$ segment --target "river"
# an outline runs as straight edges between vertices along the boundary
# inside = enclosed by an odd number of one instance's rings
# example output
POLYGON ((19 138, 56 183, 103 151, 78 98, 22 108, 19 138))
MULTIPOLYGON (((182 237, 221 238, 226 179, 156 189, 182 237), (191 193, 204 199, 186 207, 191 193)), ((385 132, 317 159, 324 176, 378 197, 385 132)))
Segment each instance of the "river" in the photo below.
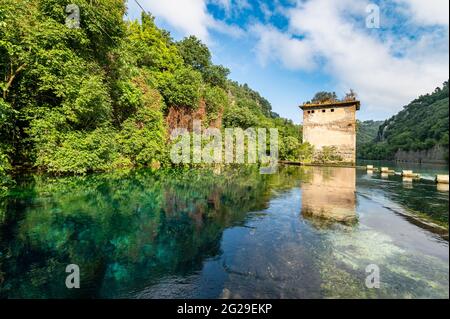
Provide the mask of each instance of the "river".
MULTIPOLYGON (((448 231, 437 230, 419 221, 423 219, 448 226, 449 192, 429 182, 405 182, 395 175, 387 178, 350 168, 302 167, 281 167, 275 175, 261 175, 256 167, 231 167, 225 169, 158 172, 143 170, 73 177, 23 176, 7 196, 0 200, 0 298, 449 298, 449 260, 448 231), (80 289, 66 289, 66 269, 68 264, 77 264, 80 270, 80 289), (379 270, 380 280, 379 288, 368 287, 365 280, 374 266, 379 270)), ((433 175, 431 167, 426 173, 433 175)))

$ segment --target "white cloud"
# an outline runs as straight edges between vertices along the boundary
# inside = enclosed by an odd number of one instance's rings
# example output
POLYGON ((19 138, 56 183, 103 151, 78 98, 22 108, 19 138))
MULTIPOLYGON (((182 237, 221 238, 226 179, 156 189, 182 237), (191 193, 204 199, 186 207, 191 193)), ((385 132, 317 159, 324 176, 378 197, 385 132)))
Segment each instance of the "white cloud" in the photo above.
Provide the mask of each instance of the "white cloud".
POLYGON ((396 0, 394 1, 400 4, 406 8, 406 14, 411 14, 413 22, 422 25, 438 25, 449 26, 449 0, 396 0))
MULTIPOLYGON (((257 37, 255 52, 262 65, 279 61, 286 69, 309 71, 321 70, 330 74, 337 84, 335 89, 342 94, 351 87, 357 91, 363 103, 363 107, 371 113, 394 113, 420 94, 428 93, 449 78, 448 17, 449 0, 396 0, 389 2, 389 11, 394 4, 396 10, 407 18, 403 27, 409 26, 414 27, 426 26, 427 33, 422 31, 413 38, 397 34, 387 29, 369 30, 364 27, 365 9, 370 0, 291 0, 295 7, 284 7, 276 0, 270 6, 275 15, 284 15, 288 20, 288 30, 281 30, 266 24, 256 23, 248 27, 248 34, 257 37)), ((205 42, 212 44, 211 31, 216 31, 238 37, 243 34, 243 29, 214 18, 207 8, 207 3, 215 3, 223 8, 227 16, 242 15, 245 10, 251 9, 252 2, 248 0, 140 0, 143 6, 158 18, 169 24, 173 28, 185 35, 195 35, 205 42)), ((265 15, 266 21, 270 19, 269 6, 260 2, 260 9, 265 15)), ((382 28, 384 20, 381 16, 382 28)))
POLYGON ((227 13, 231 12, 231 10, 232 0, 210 0, 210 2, 218 5, 222 7, 227 13))
POLYGON ((250 0, 208 0, 208 2, 215 4, 223 8, 225 12, 225 13, 228 18, 234 15, 238 15, 240 13, 244 10, 248 10, 252 8, 252 6, 249 1, 250 0))
MULTIPOLYGON (((155 17, 162 19, 173 27, 173 28, 186 35, 194 35, 206 42, 211 42, 210 35, 210 30, 213 30, 234 36, 238 36, 243 34, 239 27, 226 24, 214 18, 207 10, 207 0, 141 0, 143 7, 151 12, 155 17)), ((219 0, 226 6, 227 0, 219 0)))
POLYGON ((249 1, 247 0, 235 0, 236 5, 239 10, 249 9, 253 8, 252 7, 249 1))
POLYGON ((261 2, 259 7, 264 16, 265 21, 269 21, 270 19, 274 14, 274 13, 269 7, 266 3, 262 2, 261 2))
POLYGON ((281 32, 273 27, 258 24, 251 27, 251 32, 257 36, 259 40, 257 45, 255 51, 260 62, 264 65, 273 61, 280 60, 284 67, 293 70, 299 69, 306 70, 311 70, 315 68, 314 53, 315 53, 309 45, 309 41, 303 41, 293 38, 287 34, 281 32))
POLYGON ((354 24, 354 20, 349 19, 349 14, 359 14, 363 22, 365 17, 365 6, 367 2, 355 0, 332 1, 328 0, 316 0, 298 3, 296 7, 288 11, 287 16, 289 20, 289 33, 287 34, 268 26, 256 25, 253 29, 258 37, 257 51, 260 61, 264 62, 276 58, 288 69, 306 70, 310 71, 319 57, 323 62, 319 65, 338 82, 336 89, 343 93, 351 87, 358 92, 365 108, 370 113, 381 112, 393 114, 420 94, 428 93, 449 78, 448 37, 448 27, 443 38, 441 29, 439 34, 430 33, 424 34, 415 40, 404 39, 398 35, 393 34, 383 41, 375 34, 384 30, 372 32, 364 27, 364 22, 359 25, 354 24))

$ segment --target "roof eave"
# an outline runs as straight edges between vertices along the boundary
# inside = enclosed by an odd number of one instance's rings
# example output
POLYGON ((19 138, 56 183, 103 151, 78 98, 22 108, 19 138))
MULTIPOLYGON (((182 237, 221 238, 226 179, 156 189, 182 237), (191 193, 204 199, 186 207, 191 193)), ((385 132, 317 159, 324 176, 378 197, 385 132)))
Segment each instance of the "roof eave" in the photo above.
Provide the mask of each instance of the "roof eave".
POLYGON ((344 102, 326 103, 318 104, 320 103, 308 104, 304 104, 299 106, 302 110, 307 109, 327 108, 338 107, 343 107, 356 105, 356 110, 360 110, 360 101, 348 101, 344 102))

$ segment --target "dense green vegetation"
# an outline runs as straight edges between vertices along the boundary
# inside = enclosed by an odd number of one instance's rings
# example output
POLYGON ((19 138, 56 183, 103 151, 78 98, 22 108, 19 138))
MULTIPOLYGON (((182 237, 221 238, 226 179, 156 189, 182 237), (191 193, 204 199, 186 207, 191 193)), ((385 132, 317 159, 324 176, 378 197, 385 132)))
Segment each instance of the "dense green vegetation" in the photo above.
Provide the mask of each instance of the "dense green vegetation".
POLYGON ((392 159, 398 150, 412 151, 427 150, 439 145, 448 149, 449 145, 449 89, 447 80, 441 88, 437 88, 432 94, 428 94, 420 97, 409 104, 399 113, 383 123, 379 128, 377 135, 374 141, 359 146, 359 158, 380 160, 387 159, 392 159))
POLYGON ((212 63, 210 50, 193 36, 178 42, 174 41, 168 32, 157 28, 151 15, 143 14, 141 22, 126 22, 122 19, 126 11, 125 0, 89 1, 85 0, 0 0, 0 185, 7 185, 10 181, 9 174, 12 168, 35 169, 56 174, 79 174, 129 167, 169 165, 168 155, 169 147, 166 119, 169 107, 196 109, 204 101, 209 119, 216 119, 223 115, 223 126, 280 128, 281 158, 296 158, 300 140, 299 127, 272 112, 270 103, 246 85, 240 85, 228 79, 229 69, 212 63), (73 2, 80 7, 81 24, 79 29, 67 28, 65 6, 73 2))
POLYGON ((311 101, 306 102, 305 104, 317 104, 330 103, 338 101, 338 97, 336 93, 337 92, 333 92, 319 91, 321 92, 317 92, 311 100, 311 101))
POLYGON ((354 89, 350 89, 350 90, 342 99, 338 98, 336 92, 331 92, 321 91, 316 93, 312 100, 305 103, 306 104, 322 104, 340 102, 351 101, 355 101, 357 98, 357 94, 352 90, 354 89))
POLYGON ((368 121, 357 121, 357 145, 360 146, 375 141, 378 135, 379 130, 380 126, 385 122, 383 121, 374 121, 370 120, 368 121))
POLYGON ((339 154, 337 147, 333 146, 324 146, 321 150, 317 151, 314 157, 314 161, 318 163, 340 162, 344 159, 339 154))

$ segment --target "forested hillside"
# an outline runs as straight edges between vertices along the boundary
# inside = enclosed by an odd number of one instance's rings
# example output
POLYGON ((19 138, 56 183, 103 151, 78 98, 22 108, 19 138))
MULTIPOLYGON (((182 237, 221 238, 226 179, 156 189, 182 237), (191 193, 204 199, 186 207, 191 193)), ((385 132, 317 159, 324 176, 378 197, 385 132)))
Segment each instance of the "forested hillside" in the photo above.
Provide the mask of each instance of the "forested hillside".
POLYGON ((398 150, 413 151, 428 150, 436 146, 441 146, 448 149, 449 145, 449 91, 448 81, 444 83, 442 88, 437 88, 433 93, 422 96, 412 102, 408 105, 399 113, 383 123, 380 127, 375 141, 360 146, 359 153, 359 158, 370 159, 392 159, 398 150))
POLYGON ((362 121, 364 122, 358 121, 357 124, 357 144, 358 146, 373 142, 376 140, 380 126, 385 122, 383 121, 374 121, 370 120, 368 121, 362 121))
POLYGON ((35 169, 56 174, 68 174, 110 170, 126 167, 170 165, 168 158, 170 144, 167 118, 170 109, 196 110, 204 106, 209 121, 218 119, 221 126, 236 126, 245 128, 251 126, 280 128, 280 157, 292 159, 300 145, 299 127, 273 113, 269 102, 246 85, 241 85, 228 79, 229 69, 212 63, 210 50, 193 36, 178 42, 174 41, 168 32, 158 28, 150 14, 143 14, 141 22, 125 22, 123 18, 126 11, 125 0, 88 1, 84 0, 0 0, 0 185, 7 185, 12 169, 35 169), (80 7, 81 23, 80 28, 68 28, 65 23, 67 15, 65 6, 73 2, 80 7))

